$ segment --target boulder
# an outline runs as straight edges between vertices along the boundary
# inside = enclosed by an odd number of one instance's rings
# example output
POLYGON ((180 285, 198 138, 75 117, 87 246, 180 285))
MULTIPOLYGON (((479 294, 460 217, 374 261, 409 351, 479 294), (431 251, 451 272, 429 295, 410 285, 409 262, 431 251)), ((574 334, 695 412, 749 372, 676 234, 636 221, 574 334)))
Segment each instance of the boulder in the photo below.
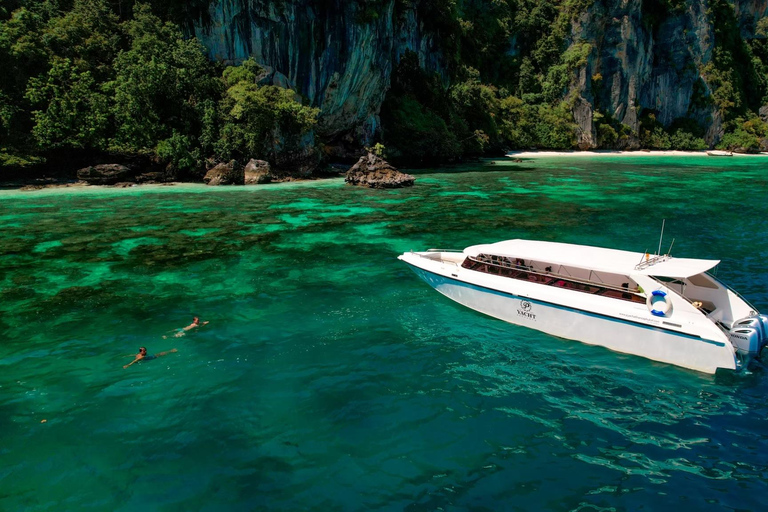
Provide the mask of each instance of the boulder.
POLYGON ((124 182, 130 177, 131 173, 130 169, 124 165, 116 164, 102 164, 88 167, 77 170, 77 178, 91 185, 113 185, 120 182, 124 182))
POLYGON ((762 121, 768 123, 768 105, 763 105, 759 110, 759 116, 762 121))
POLYGON ((261 160, 251 159, 245 167, 244 170, 244 185, 262 184, 271 182, 272 178, 270 173, 271 169, 270 165, 267 161, 261 160))
POLYGON ((362 156, 356 164, 350 168, 346 175, 345 182, 352 185, 367 186, 373 188, 398 188, 413 185, 415 180, 413 176, 401 172, 393 167, 382 158, 374 154, 369 152, 366 156, 362 156))
POLYGON ((220 163, 208 171, 203 179, 206 184, 210 186, 227 185, 235 184, 236 185, 244 185, 244 168, 234 160, 233 160, 228 163, 220 163))
POLYGON ((173 175, 166 171, 147 171, 149 172, 144 172, 136 176, 136 182, 142 184, 146 184, 163 183, 173 181, 173 175))

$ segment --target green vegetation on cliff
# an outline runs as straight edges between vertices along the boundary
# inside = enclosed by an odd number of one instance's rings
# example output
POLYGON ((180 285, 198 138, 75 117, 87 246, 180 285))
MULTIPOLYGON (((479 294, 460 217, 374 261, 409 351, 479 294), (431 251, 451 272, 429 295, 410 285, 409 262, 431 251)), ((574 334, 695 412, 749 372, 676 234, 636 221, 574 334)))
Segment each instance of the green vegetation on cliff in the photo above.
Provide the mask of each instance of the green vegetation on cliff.
MULTIPOLYGON (((181 171, 200 172, 205 158, 274 158, 274 142, 299 137, 310 130, 316 121, 317 110, 304 106, 292 91, 256 84, 257 65, 251 61, 241 68, 224 67, 208 61, 205 50, 195 38, 186 38, 177 24, 159 19, 148 4, 124 2, 118 7, 104 0, 44 1, 17 1, 14 10, 0 12, 0 64, 6 72, 0 76, 0 165, 19 165, 38 162, 40 157, 104 152, 159 157, 181 171), (119 19, 121 9, 126 19, 119 19)), ((173 14, 172 3, 164 7, 173 14)))
MULTIPOLYGON (((613 117, 615 112, 601 109, 600 100, 605 91, 622 83, 607 82, 598 70, 579 83, 578 72, 599 67, 599 52, 590 41, 573 39, 571 23, 582 23, 591 16, 606 16, 611 3, 588 0, 498 0, 487 2, 473 0, 442 2, 435 0, 401 0, 405 5, 417 4, 421 10, 439 14, 426 19, 438 19, 452 85, 445 87, 441 81, 427 76, 420 77, 420 93, 397 85, 404 77, 412 83, 420 71, 411 64, 398 66, 383 112, 384 142, 406 161, 450 161, 473 152, 451 146, 449 151, 438 151, 436 145, 423 143, 438 127, 461 139, 479 130, 488 138, 483 147, 490 152, 505 148, 573 149, 577 147, 579 127, 574 113, 582 93, 592 105, 593 147, 672 149, 689 150, 706 148, 707 129, 717 121, 710 116, 702 121, 702 111, 712 111, 723 120, 723 132, 719 147, 750 149, 768 148, 768 125, 757 117, 757 110, 768 101, 768 22, 765 18, 756 24, 755 37, 744 38, 732 4, 725 0, 712 0, 706 13, 713 26, 712 60, 701 70, 701 78, 695 81, 687 114, 663 125, 656 110, 637 108, 638 122, 634 128, 613 117), (469 110, 464 107, 454 91, 464 87, 469 75, 474 89, 483 91, 469 110), (478 111, 488 114, 491 120, 474 114, 478 111), (445 98, 437 106, 432 98, 436 97, 445 98), (592 59, 592 68, 586 65, 592 59)), ((682 17, 686 12, 687 0, 646 0, 639 2, 645 26, 640 28, 653 37, 665 38, 659 30, 687 23, 682 17)), ((602 20, 603 24, 632 22, 630 8, 620 7, 627 19, 602 20)), ((720 138, 716 132, 709 137, 714 143, 720 138)), ((661 44, 660 53, 671 52, 661 44)), ((689 71, 682 67, 677 72, 682 75, 689 71)), ((450 146, 450 137, 441 138, 450 146)))
MULTIPOLYGON (((392 160, 403 165, 432 165, 522 148, 565 149, 580 147, 682 149, 700 149, 716 143, 721 148, 755 150, 768 148, 768 124, 757 113, 768 101, 768 17, 753 23, 728 0, 711 0, 704 6, 691 0, 492 0, 355 0, 351 2, 304 0, 319 17, 351 12, 356 27, 382 23, 382 13, 392 12, 391 27, 415 15, 422 36, 435 44, 397 53, 383 106, 379 136, 392 160), (673 115, 661 96, 672 90, 686 91, 673 115), (677 36, 681 48, 667 48, 658 42, 677 36), (648 89, 626 85, 641 76, 648 89)), ((314 146, 335 143, 313 137, 321 113, 293 90, 262 84, 267 73, 250 59, 235 68, 207 59, 207 50, 192 34, 210 15, 211 0, 145 0, 5 0, 0 11, 0 166, 17 166, 108 153, 124 157, 143 155, 193 176, 200 173, 208 159, 221 160, 259 158, 285 163, 285 155, 315 151, 314 146)), ((289 0, 234 1, 231 5, 280 12, 289 0)))

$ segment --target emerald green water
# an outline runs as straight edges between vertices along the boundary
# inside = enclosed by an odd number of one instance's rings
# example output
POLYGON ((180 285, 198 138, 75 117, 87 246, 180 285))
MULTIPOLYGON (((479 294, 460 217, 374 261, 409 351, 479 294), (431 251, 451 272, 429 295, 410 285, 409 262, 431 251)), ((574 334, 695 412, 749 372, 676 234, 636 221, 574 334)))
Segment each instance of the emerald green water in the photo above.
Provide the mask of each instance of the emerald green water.
POLYGON ((400 252, 435 247, 452 248, 519 237, 655 251, 662 219, 666 219, 665 249, 674 238, 673 255, 723 260, 717 274, 761 310, 768 311, 766 161, 758 157, 721 159, 640 157, 556 158, 516 163, 506 161, 418 174, 414 188, 384 191, 348 187, 338 180, 246 188, 164 187, 0 192, 0 510, 582 510, 761 509, 768 503, 768 375, 761 364, 744 374, 705 375, 556 338, 480 315, 437 294, 395 258, 400 252), (140 345, 155 353, 177 348, 179 352, 123 369, 140 345), (188 324, 194 314, 211 323, 181 338, 162 339, 168 331, 188 324))

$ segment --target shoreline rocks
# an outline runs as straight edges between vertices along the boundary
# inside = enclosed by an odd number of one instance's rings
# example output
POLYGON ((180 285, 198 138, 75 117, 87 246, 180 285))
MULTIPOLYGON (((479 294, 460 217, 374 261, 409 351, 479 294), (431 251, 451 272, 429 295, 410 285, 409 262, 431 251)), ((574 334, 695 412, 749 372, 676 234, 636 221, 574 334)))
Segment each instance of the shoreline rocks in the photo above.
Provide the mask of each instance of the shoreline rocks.
POLYGON ((244 170, 244 184, 247 185, 264 184, 272 182, 271 167, 267 161, 261 160, 251 159, 245 167, 244 170))
POLYGON ((245 182, 245 176, 244 169, 237 161, 233 160, 227 163, 220 163, 209 170, 203 178, 204 183, 209 186, 230 185, 243 185, 245 182))
POLYGON ((131 176, 131 170, 126 166, 119 164, 98 164, 100 165, 91 166, 77 170, 76 175, 78 179, 90 185, 114 185, 118 183, 127 181, 131 176))
POLYGON ((367 155, 360 157, 357 163, 348 170, 345 180, 347 184, 358 186, 366 186, 372 188, 398 188, 412 186, 416 180, 414 176, 401 172, 392 166, 382 158, 370 152, 367 155))

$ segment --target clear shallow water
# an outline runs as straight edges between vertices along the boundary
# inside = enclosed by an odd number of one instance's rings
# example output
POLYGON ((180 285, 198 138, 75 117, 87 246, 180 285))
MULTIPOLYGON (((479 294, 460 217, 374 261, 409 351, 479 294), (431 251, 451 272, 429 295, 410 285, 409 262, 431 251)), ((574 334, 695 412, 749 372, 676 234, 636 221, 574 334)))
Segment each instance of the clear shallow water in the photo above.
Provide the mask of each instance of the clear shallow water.
POLYGON ((415 188, 384 192, 346 187, 341 180, 250 188, 209 189, 201 186, 0 192, 0 510, 580 510, 763 509, 768 501, 768 372, 757 366, 750 374, 709 376, 548 336, 477 314, 438 295, 395 258, 399 252, 434 247, 461 248, 470 244, 519 237, 592 244, 639 251, 657 249, 661 219, 666 217, 665 248, 675 238, 673 255, 722 259, 718 274, 761 310, 768 310, 766 166, 760 158, 640 158, 553 159, 490 164, 419 174, 415 188), (194 314, 212 323, 181 339, 161 339, 168 330, 186 325, 194 314), (123 370, 141 344, 152 353, 177 348, 179 352, 123 370))

